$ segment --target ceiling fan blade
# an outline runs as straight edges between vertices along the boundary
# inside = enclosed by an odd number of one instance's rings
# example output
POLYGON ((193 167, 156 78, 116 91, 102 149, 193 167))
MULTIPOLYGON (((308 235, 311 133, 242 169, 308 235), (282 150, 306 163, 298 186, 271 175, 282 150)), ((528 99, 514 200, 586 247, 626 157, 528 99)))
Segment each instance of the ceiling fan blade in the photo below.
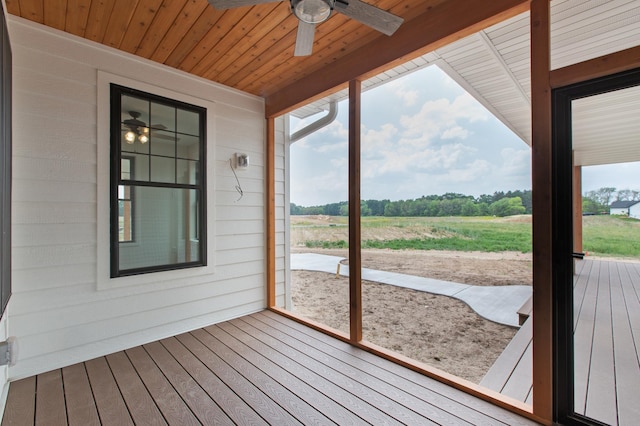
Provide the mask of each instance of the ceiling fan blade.
POLYGON ((276 1, 281 1, 279 0, 207 0, 215 9, 220 10, 228 9, 237 7, 257 5, 257 4, 268 3, 276 1))
POLYGON ((312 53, 315 30, 315 24, 312 24, 301 21, 299 21, 298 26, 294 56, 307 56, 312 53))
POLYGON ((336 0, 334 7, 335 10, 347 16, 390 36, 396 31, 403 22, 404 19, 371 5, 358 0, 336 0))

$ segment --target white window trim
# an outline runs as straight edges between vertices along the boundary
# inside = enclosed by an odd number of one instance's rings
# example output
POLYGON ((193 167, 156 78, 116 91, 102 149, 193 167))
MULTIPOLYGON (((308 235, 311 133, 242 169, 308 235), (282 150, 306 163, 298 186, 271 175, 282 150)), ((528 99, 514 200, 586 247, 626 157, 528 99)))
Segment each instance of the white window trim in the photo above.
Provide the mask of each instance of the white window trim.
POLYGON ((158 286, 167 287, 181 286, 200 282, 203 276, 208 276, 215 273, 215 209, 213 192, 215 176, 214 172, 215 156, 215 103, 207 100, 117 75, 98 70, 97 81, 97 243, 96 275, 97 289, 102 290, 152 284, 156 290, 158 286), (207 252, 206 266, 155 272, 137 275, 111 278, 110 273, 110 106, 110 83, 112 83, 202 107, 207 109, 205 144, 206 142, 206 172, 207 252))

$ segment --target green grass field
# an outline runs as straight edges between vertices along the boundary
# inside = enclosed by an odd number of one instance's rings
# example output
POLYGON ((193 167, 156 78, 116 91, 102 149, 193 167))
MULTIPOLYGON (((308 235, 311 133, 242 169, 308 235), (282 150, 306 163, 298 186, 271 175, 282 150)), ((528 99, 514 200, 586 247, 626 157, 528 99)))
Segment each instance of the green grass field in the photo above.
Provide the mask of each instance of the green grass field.
POLYGON ((640 258, 640 220, 626 218, 619 216, 587 216, 583 218, 583 249, 593 255, 603 256, 626 257, 631 257, 640 258))
MULTIPOLYGON (((393 228, 395 238, 389 239, 379 238, 362 240, 362 248, 369 248, 404 250, 447 250, 495 252, 506 251, 531 252, 532 239, 531 216, 517 216, 504 218, 486 217, 449 217, 433 218, 423 217, 417 218, 395 217, 362 217, 363 234, 371 231, 384 235, 386 230, 393 228), (397 238, 398 234, 406 229, 406 235, 397 238), (421 236, 416 238, 416 234, 429 234, 429 237, 421 236)), ((640 258, 640 221, 616 216, 585 216, 583 220, 583 248, 592 255, 618 257, 633 257, 640 258)), ((345 240, 326 240, 321 237, 305 241, 307 247, 344 248, 348 245, 345 240)), ((347 226, 347 217, 330 217, 327 222, 333 226, 347 226)), ((314 223, 301 217, 297 220, 292 219, 292 226, 316 227, 314 223)))

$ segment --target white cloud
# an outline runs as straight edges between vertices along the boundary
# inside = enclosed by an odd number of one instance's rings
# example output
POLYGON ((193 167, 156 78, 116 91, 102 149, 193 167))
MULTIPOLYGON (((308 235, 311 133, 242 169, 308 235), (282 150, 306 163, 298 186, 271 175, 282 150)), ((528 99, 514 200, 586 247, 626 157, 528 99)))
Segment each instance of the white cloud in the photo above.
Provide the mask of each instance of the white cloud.
POLYGON ((527 147, 523 149, 505 148, 500 152, 502 160, 501 169, 504 176, 520 175, 523 173, 529 174, 531 159, 531 149, 527 147))
POLYGON ((372 129, 368 129, 363 125, 361 129, 361 149, 363 158, 381 158, 385 152, 392 151, 397 144, 396 137, 399 131, 395 126, 389 123, 385 123, 378 130, 372 129))
POLYGON ((456 97, 452 102, 445 98, 425 102, 419 112, 411 116, 406 115, 400 116, 400 123, 404 130, 405 143, 418 147, 429 145, 436 137, 444 139, 459 138, 465 138, 471 133, 464 124, 488 120, 490 116, 487 110, 483 107, 469 95, 465 93, 456 97))
POLYGON ((441 138, 444 139, 466 139, 469 135, 471 133, 470 131, 459 126, 456 126, 449 129, 446 129, 442 134, 441 138))
POLYGON ((405 107, 410 107, 416 104, 419 98, 419 92, 414 88, 408 87, 407 83, 402 79, 397 79, 385 84, 386 85, 382 87, 386 87, 396 97, 400 99, 405 107))
POLYGON ((477 160, 459 167, 448 170, 446 174, 439 176, 439 180, 444 183, 474 183, 488 177, 493 172, 493 165, 485 160, 476 159, 477 160))

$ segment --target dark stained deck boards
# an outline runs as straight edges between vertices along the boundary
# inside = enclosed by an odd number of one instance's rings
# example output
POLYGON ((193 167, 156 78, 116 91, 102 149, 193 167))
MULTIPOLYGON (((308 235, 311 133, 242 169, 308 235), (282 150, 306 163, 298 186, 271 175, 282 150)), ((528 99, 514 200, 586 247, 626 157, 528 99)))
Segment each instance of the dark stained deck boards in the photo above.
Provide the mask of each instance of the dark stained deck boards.
POLYGON ((244 400, 261 417, 275 423, 286 424, 286 422, 296 424, 300 424, 291 415, 273 400, 265 394, 240 372, 236 370, 226 363, 217 353, 220 348, 216 348, 216 352, 213 352, 210 347, 203 343, 200 339, 207 341, 207 333, 201 330, 197 330, 188 334, 177 336, 178 340, 203 361, 204 364, 220 377, 222 381, 244 400))
POLYGON ((166 424, 177 425, 200 424, 278 425, 305 424, 365 424, 530 425, 534 422, 326 335, 269 311, 258 313, 123 351, 11 383, 2 425, 33 425, 37 417, 45 421, 41 424, 166 424))
POLYGON ((42 407, 42 410, 36 410, 35 425, 54 425, 63 424, 67 421, 64 399, 64 390, 62 382, 61 370, 56 370, 42 374, 38 378, 36 388, 36 407, 42 407))
POLYGON ((173 387, 169 381, 143 347, 137 347, 126 351, 126 352, 140 377, 162 413, 168 424, 193 425, 201 424, 173 387))
POLYGON ((350 364, 360 368, 376 368, 376 374, 392 386, 409 391, 414 396, 442 408, 450 413, 457 413, 464 419, 474 424, 479 424, 488 419, 494 419, 488 424, 500 424, 504 423, 512 425, 527 424, 534 424, 527 419, 460 391, 408 369, 387 361, 375 355, 358 349, 348 344, 305 326, 287 319, 273 312, 265 311, 239 319, 245 321, 257 319, 267 323, 274 329, 278 329, 292 335, 301 342, 305 342, 309 339, 316 340, 318 345, 330 356, 343 359, 349 359, 350 364))
MULTIPOLYGON (((577 412, 614 425, 636 424, 640 415, 640 316, 640 263, 586 260, 576 262, 576 275, 574 279, 575 406, 577 412)), ((480 384, 530 403, 532 394, 522 397, 531 385, 531 362, 526 355, 530 348, 525 348, 521 341, 531 341, 531 330, 525 324, 512 340, 521 344, 509 344, 480 384), (525 383, 517 377, 516 371, 529 370, 529 381, 525 383)))
POLYGON ((119 352, 107 356, 106 358, 121 393, 126 403, 134 423, 147 423, 157 425, 167 424, 162 415, 130 361, 125 352, 119 352))
MULTIPOLYGON (((353 394, 354 389, 357 388, 361 394, 359 397, 370 404, 363 412, 367 414, 373 413, 374 415, 369 419, 373 423, 400 424, 418 420, 418 415, 405 409, 405 407, 394 405, 383 395, 366 386, 362 386, 357 380, 345 380, 344 375, 333 366, 332 370, 324 372, 324 376, 338 386, 353 394)), ((313 358, 312 348, 306 348, 305 354, 301 354, 293 352, 291 355, 293 360, 300 363, 299 365, 312 371, 316 372, 326 369, 326 365, 313 358)))
POLYGON ((185 369, 216 402, 224 410, 231 420, 237 424, 250 424, 254 425, 267 424, 251 407, 234 392, 200 360, 181 343, 175 338, 161 340, 163 345, 181 364, 185 369))
MULTIPOLYGON (((345 411, 351 410, 360 417, 351 418, 357 423, 365 420, 372 423, 401 424, 397 417, 417 419, 411 415, 416 413, 408 413, 400 408, 391 413, 384 409, 390 404, 381 395, 372 393, 369 388, 359 388, 362 392, 357 395, 352 392, 353 387, 357 387, 359 383, 346 380, 340 373, 333 371, 325 371, 323 383, 319 388, 325 390, 325 396, 332 395, 336 400, 332 403, 339 405, 345 411), (367 401, 368 397, 373 398, 367 401)), ((287 356, 280 355, 276 349, 255 340, 249 343, 257 350, 268 352, 271 358, 287 364, 288 370, 308 380, 312 384, 318 381, 314 377, 321 377, 318 373, 326 369, 328 365, 306 358, 310 348, 307 348, 306 353, 301 357, 287 349, 287 356)), ((227 331, 244 334, 240 328, 231 328, 227 327, 227 331)), ((260 340, 269 338, 264 336, 259 336, 259 331, 255 330, 260 340)))
POLYGON ((91 388, 89 382, 84 364, 76 364, 71 366, 63 368, 62 373, 67 411, 68 423, 74 425, 99 425, 100 421, 94 399, 91 392, 91 388))
POLYGON ((232 425, 233 423, 221 408, 217 404, 183 368, 159 342, 155 342, 144 346, 147 352, 199 421, 204 424, 211 424, 216 423, 222 425, 232 425))
POLYGON ((268 417, 275 418, 274 415, 281 417, 281 424, 303 423, 328 424, 328 419, 279 383, 273 380, 256 365, 252 363, 250 359, 252 355, 249 350, 243 350, 244 348, 233 345, 232 338, 228 339, 216 330, 216 326, 212 326, 205 329, 195 331, 194 335, 204 344, 211 349, 215 349, 224 361, 237 371, 242 373, 245 378, 250 381, 266 398, 267 396, 281 408, 268 417), (297 418, 292 413, 297 414, 297 418))
MULTIPOLYGON (((327 366, 327 359, 339 359, 339 363, 333 366, 334 370, 324 375, 336 385, 353 394, 359 394, 359 398, 365 398, 364 402, 370 403, 369 411, 381 410, 386 416, 368 420, 375 424, 380 423, 401 422, 407 424, 414 424, 420 421, 424 422, 424 412, 428 411, 430 419, 440 422, 460 422, 462 420, 432 406, 429 410, 420 409, 420 401, 408 394, 401 395, 399 391, 391 387, 381 385, 381 381, 373 376, 367 371, 359 370, 345 363, 342 359, 329 357, 311 345, 307 346, 304 354, 295 350, 296 342, 287 335, 271 330, 271 336, 257 334, 261 340, 269 342, 273 349, 285 345, 292 349, 287 351, 294 362, 300 362, 302 366, 312 371, 320 371, 327 366), (403 403, 411 406, 411 410, 403 405, 403 403)), ((262 328, 257 322, 252 322, 258 331, 262 328)), ((257 332, 252 329, 252 334, 257 332)))
POLYGON ((36 381, 36 376, 32 376, 10 384, 10 392, 8 393, 3 420, 3 424, 9 424, 19 426, 33 425, 35 421, 35 403, 36 381))
MULTIPOLYGON (((127 408, 123 397, 117 385, 105 358, 103 357, 91 360, 84 363, 95 401, 102 424, 125 425, 129 425, 134 424, 127 408)), ((39 408, 36 404, 36 412, 39 408)))
MULTIPOLYGON (((343 407, 338 401, 349 401, 350 405, 354 406, 353 402, 357 398, 338 387, 333 385, 321 376, 314 372, 303 368, 278 352, 264 346, 256 345, 250 341, 250 336, 238 333, 233 335, 252 348, 260 348, 260 352, 252 357, 256 365, 261 365, 266 374, 270 375, 273 379, 287 386, 290 391, 308 401, 315 400, 314 406, 329 419, 339 424, 358 424, 364 419, 343 407)), ((366 417, 367 406, 363 405, 363 417, 366 417)))

